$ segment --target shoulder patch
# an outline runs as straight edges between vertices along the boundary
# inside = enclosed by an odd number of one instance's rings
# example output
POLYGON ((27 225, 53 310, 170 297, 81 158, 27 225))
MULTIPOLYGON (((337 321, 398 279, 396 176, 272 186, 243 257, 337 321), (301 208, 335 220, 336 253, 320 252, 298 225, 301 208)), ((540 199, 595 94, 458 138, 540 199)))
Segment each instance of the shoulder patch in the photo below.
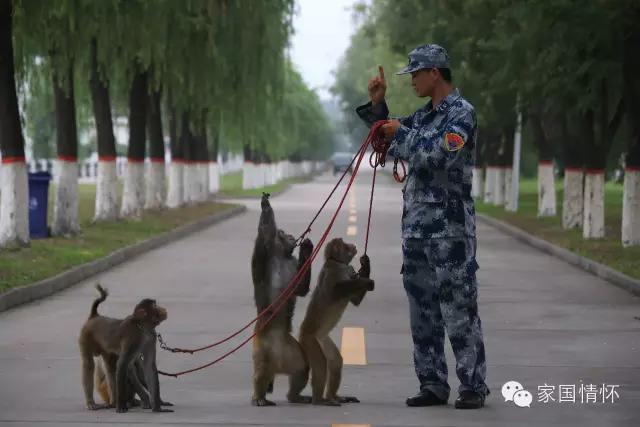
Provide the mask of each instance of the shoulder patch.
POLYGON ((445 133, 444 140, 444 144, 445 148, 449 151, 457 151, 461 149, 465 143, 464 139, 460 135, 456 133, 449 132, 445 133))

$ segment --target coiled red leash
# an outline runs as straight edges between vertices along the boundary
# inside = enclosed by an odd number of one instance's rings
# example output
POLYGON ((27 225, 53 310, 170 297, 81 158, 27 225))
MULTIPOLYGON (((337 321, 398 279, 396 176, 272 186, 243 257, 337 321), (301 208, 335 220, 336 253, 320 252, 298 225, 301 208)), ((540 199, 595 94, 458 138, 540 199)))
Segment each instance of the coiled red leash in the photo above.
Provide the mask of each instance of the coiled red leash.
MULTIPOLYGON (((263 330, 294 294, 299 281, 307 271, 318 254, 334 224, 346 197, 354 181, 367 148, 371 144, 374 150, 370 158, 370 165, 374 168, 364 253, 367 253, 373 198, 377 167, 384 166, 386 154, 391 144, 385 142, 379 129, 386 121, 377 121, 372 127, 368 136, 353 158, 349 166, 338 181, 304 233, 297 239, 301 242, 310 231, 312 225, 333 195, 349 169, 357 159, 352 175, 338 206, 330 222, 309 258, 290 282, 274 301, 261 312, 250 322, 236 332, 221 340, 206 346, 193 349, 171 348, 166 345, 160 334, 157 335, 162 349, 173 352, 187 353, 191 354, 215 347, 228 341, 237 336, 271 311, 271 315, 264 321, 258 324, 254 333, 232 349, 216 359, 202 366, 175 373, 157 372, 162 375, 175 377, 200 370, 216 364, 237 351, 263 330)), ((404 175, 401 180, 396 175, 395 164, 394 167, 394 178, 399 182, 404 181, 404 175)))

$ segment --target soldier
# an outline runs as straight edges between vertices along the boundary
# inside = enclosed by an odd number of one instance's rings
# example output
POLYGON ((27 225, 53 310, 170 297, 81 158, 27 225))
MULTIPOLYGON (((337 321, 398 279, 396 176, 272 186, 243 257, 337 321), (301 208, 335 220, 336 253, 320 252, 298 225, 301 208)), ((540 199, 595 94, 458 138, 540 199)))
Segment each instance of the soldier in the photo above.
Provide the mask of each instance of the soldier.
MULTIPOLYGON (((406 401, 408 406, 446 405, 450 391, 444 345, 446 327, 456 360, 456 372, 461 384, 455 407, 461 409, 482 408, 489 389, 485 383, 486 371, 485 353, 477 302, 475 216, 474 202, 471 195, 472 169, 474 164, 477 125, 474 107, 452 86, 448 54, 441 46, 429 44, 418 47, 409 53, 409 65, 396 74, 411 74, 413 88, 419 97, 431 97, 431 101, 409 116, 387 121, 382 130, 386 139, 392 142, 388 154, 408 162, 409 170, 403 193, 402 237, 403 241, 403 283, 409 299, 411 328, 414 345, 414 366, 420 385, 420 392, 406 401)), ((368 86, 370 102, 357 108, 356 113, 370 126, 376 120, 387 119, 389 113, 385 100, 386 85, 383 68, 379 66, 379 75, 371 79, 368 86)))

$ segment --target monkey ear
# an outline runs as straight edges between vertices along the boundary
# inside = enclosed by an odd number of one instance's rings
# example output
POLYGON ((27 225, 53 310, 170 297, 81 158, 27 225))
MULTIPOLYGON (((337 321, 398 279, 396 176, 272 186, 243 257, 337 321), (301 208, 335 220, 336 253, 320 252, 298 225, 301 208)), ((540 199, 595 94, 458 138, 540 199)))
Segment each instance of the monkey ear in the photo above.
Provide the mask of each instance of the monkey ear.
POLYGON ((139 319, 145 318, 147 316, 147 312, 145 308, 137 308, 134 313, 134 317, 138 318, 139 319))

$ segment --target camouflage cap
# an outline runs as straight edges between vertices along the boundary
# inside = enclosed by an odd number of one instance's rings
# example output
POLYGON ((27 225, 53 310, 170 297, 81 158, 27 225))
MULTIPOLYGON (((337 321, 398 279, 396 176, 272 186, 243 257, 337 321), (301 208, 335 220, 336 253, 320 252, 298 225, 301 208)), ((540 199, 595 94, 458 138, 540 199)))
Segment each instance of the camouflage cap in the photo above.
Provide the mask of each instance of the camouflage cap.
POLYGON ((408 54, 409 61, 408 65, 396 73, 398 75, 410 73, 421 69, 430 68, 449 68, 449 58, 448 54, 444 48, 435 44, 425 44, 414 49, 408 54))

